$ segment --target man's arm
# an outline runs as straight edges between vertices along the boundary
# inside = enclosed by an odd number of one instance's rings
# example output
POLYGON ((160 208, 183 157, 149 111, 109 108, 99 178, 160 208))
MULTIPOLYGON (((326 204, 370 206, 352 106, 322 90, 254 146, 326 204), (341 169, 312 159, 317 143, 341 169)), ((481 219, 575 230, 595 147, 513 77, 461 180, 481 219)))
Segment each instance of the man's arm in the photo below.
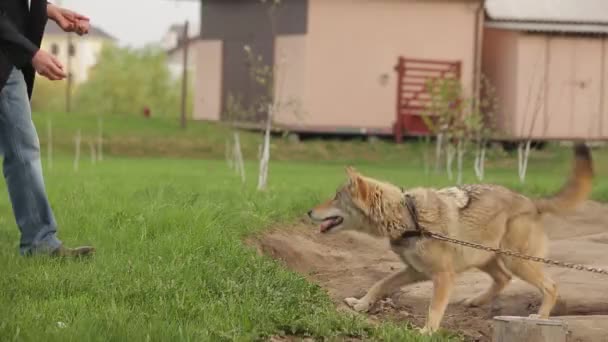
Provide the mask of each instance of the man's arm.
MULTIPOLYGON (((6 15, 0 14, 0 45, 4 49, 9 50, 6 56, 14 66, 21 68, 29 63, 31 63, 36 71, 40 74, 52 80, 59 80, 66 77, 62 64, 53 56, 40 49, 22 34, 18 30, 6 15)), ((47 2, 47 13, 49 17, 54 20, 67 32, 76 32, 81 35, 87 33, 89 27, 88 18, 74 12, 57 7, 47 2)))
POLYGON ((0 46, 7 51, 3 53, 16 68, 21 68, 30 63, 38 73, 52 80, 59 80, 66 77, 63 67, 59 61, 53 56, 40 49, 17 30, 13 23, 4 15, 0 15, 0 46))
POLYGON ((25 65, 31 62, 38 49, 31 41, 21 34, 11 21, 4 15, 0 15, 0 44, 1 44, 11 50, 11 53, 6 54, 14 66, 21 68, 25 65))

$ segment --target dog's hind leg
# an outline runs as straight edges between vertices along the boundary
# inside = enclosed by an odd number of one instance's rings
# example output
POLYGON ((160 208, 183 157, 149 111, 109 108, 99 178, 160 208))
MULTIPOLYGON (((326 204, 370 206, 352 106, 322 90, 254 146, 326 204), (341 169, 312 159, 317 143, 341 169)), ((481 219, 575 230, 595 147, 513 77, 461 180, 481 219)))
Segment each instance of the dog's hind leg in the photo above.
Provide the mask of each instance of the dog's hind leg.
POLYGON ((480 306, 488 303, 496 297, 508 284, 512 278, 506 269, 501 259, 497 258, 493 258, 488 264, 478 268, 492 277, 494 283, 484 292, 477 296, 469 298, 464 301, 464 304, 470 306, 480 306))
POLYGON ((557 300, 557 287, 552 279, 545 275, 542 269, 542 265, 529 261, 511 258, 505 258, 505 264, 509 270, 513 271, 513 274, 539 289, 543 296, 543 300, 538 312, 538 316, 543 319, 548 318, 557 300))
POLYGON ((426 280, 429 278, 424 274, 419 272, 413 268, 408 266, 404 269, 390 275, 379 281, 371 287, 365 296, 360 299, 354 298, 346 298, 345 301, 348 305, 357 311, 362 312, 368 311, 376 301, 396 291, 401 287, 410 284, 426 280))
MULTIPOLYGON (((547 238, 543 231, 542 225, 536 217, 521 216, 510 221, 509 226, 501 244, 501 247, 527 255, 539 257, 544 257, 546 253, 547 238)), ((548 318, 557 300, 557 287, 552 279, 544 273, 542 264, 522 259, 511 257, 504 257, 502 259, 506 267, 516 276, 539 289, 543 297, 542 303, 539 309, 538 315, 542 318, 548 318)))
POLYGON ((445 312, 453 288, 455 275, 450 272, 439 272, 441 273, 434 274, 432 278, 433 282, 433 295, 429 309, 426 325, 421 331, 421 333, 434 333, 439 327, 445 312))

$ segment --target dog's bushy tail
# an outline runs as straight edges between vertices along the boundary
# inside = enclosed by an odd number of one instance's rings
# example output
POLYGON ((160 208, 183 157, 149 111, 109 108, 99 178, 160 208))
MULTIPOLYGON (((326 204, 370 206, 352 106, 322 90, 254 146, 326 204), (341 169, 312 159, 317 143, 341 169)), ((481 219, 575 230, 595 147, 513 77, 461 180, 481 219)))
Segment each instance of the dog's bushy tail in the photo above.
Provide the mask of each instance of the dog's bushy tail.
POLYGON ((538 199, 535 203, 540 213, 560 213, 569 211, 574 209, 588 198, 592 190, 593 168, 592 157, 589 149, 584 143, 579 143, 574 146, 574 163, 573 170, 568 181, 558 193, 548 198, 538 199))

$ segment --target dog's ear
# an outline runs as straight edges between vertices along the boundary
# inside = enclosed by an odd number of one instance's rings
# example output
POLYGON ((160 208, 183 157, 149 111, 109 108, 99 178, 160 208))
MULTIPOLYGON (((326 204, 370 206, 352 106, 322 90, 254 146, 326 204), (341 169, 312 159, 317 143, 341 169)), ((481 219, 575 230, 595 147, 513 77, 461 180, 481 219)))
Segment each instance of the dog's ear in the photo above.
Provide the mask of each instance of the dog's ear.
POLYGON ((345 170, 347 174, 350 178, 352 178, 359 175, 355 168, 351 166, 347 166, 345 170))
POLYGON ((349 166, 346 170, 349 178, 349 182, 352 194, 364 201, 366 201, 368 197, 370 191, 369 186, 360 174, 353 168, 349 166))
POLYGON ((349 181, 349 185, 353 186, 356 185, 357 179, 358 179, 360 178, 360 174, 351 166, 347 166, 345 170, 349 181))

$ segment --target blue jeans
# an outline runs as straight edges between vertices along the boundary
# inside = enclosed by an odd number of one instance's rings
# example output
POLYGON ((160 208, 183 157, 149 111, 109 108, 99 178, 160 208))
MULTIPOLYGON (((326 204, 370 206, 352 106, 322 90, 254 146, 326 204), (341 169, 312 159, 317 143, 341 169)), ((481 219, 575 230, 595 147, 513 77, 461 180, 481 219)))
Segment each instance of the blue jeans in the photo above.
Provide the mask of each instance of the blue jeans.
POLYGON ((61 246, 61 242, 57 239, 56 234, 57 225, 46 194, 40 157, 40 148, 38 136, 31 117, 31 107, 28 97, 26 84, 22 72, 17 69, 13 69, 7 82, 0 92, 0 153, 4 154, 3 172, 8 189, 14 215, 21 233, 20 248, 21 254, 25 255, 42 253, 47 254, 61 246))

